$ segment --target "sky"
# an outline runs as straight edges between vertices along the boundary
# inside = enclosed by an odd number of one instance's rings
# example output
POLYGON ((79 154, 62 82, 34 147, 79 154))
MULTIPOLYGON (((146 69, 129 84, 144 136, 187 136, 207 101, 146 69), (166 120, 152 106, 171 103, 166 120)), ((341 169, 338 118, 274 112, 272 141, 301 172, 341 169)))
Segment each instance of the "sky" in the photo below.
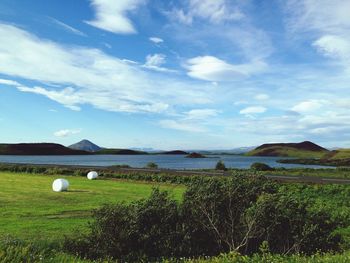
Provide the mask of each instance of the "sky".
POLYGON ((103 147, 173 149, 228 149, 271 142, 296 142, 310 140, 326 147, 350 147, 350 0, 273 0, 269 1, 251 0, 73 0, 0 0, 0 141, 4 143, 33 142, 53 142, 68 145, 86 138, 103 147))

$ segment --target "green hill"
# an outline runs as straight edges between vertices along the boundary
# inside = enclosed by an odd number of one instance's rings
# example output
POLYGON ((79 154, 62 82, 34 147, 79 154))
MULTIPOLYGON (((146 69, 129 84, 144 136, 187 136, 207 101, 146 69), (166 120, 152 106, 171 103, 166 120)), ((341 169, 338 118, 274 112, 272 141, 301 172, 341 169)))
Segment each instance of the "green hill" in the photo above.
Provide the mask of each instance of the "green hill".
POLYGON ((350 159, 350 149, 339 149, 331 151, 322 157, 322 159, 334 160, 345 159, 350 159))
POLYGON ((308 141, 306 141, 299 143, 280 143, 264 144, 247 153, 246 156, 270 156, 285 157, 308 158, 322 158, 326 154, 330 152, 328 150, 318 145, 308 141))

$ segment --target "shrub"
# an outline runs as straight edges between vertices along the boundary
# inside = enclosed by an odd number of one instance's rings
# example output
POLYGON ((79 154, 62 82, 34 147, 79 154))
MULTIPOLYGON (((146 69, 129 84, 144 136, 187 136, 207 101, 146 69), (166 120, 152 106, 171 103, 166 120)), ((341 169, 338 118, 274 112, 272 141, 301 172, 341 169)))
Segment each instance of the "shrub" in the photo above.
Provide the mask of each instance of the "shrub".
POLYGON ((5 262, 18 263, 29 262, 27 263, 36 262, 58 263, 65 262, 87 263, 91 261, 81 259, 75 256, 69 255, 62 252, 53 247, 53 245, 47 244, 37 244, 25 242, 11 237, 6 236, 1 238, 0 243, 0 262, 5 262))
POLYGON ((157 169, 158 167, 158 165, 157 164, 153 162, 149 162, 146 167, 152 169, 157 169))
POLYGON ((275 169, 273 168, 268 165, 264 163, 255 162, 257 163, 253 163, 250 168, 253 170, 260 171, 272 171, 275 169))
MULTIPOLYGON (((311 254, 317 251, 338 250, 340 241, 338 236, 333 233, 340 222, 333 220, 326 210, 316 209, 311 210, 307 208, 308 203, 280 190, 278 185, 261 176, 253 176, 247 177, 239 175, 223 180, 212 178, 197 178, 190 181, 182 203, 177 203, 166 193, 154 190, 149 198, 129 204, 121 203, 114 205, 108 205, 94 212, 94 220, 90 227, 90 233, 85 236, 69 237, 64 244, 66 249, 83 257, 94 259, 109 257, 116 260, 132 262, 137 261, 156 261, 165 258, 171 258, 207 256, 213 256, 231 251, 235 251, 244 254, 251 254, 261 252, 261 248, 267 248, 273 253, 304 253, 311 254)), ((269 252, 265 249, 264 253, 269 252)))
POLYGON ((107 205, 99 209, 94 212, 95 221, 91 225, 91 231, 90 236, 70 239, 65 240, 65 248, 72 252, 79 252, 80 255, 95 259, 108 256, 122 261, 133 262, 139 261, 143 259, 154 259, 164 257, 171 257, 178 256, 178 251, 177 247, 181 244, 181 232, 178 228, 179 215, 177 202, 170 199, 168 194, 155 189, 151 194, 150 198, 128 204, 107 205))
POLYGON ((217 162, 215 169, 217 170, 221 170, 226 171, 227 169, 223 161, 221 160, 217 162))

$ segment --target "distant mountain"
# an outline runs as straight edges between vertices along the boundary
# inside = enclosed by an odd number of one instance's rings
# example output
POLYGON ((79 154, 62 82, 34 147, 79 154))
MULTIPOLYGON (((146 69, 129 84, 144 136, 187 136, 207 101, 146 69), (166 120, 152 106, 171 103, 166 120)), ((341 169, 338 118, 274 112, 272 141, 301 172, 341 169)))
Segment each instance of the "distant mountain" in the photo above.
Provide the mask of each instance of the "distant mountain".
POLYGON ((196 152, 193 152, 185 156, 187 158, 206 158, 206 156, 196 152))
POLYGON ((137 155, 148 154, 147 152, 139 151, 128 149, 119 149, 105 148, 93 153, 95 154, 99 154, 122 155, 137 155))
POLYGON ((78 150, 71 149, 62 145, 53 143, 22 143, 18 144, 0 144, 0 155, 81 155, 90 154, 89 152, 78 150))
POLYGON ((132 150, 146 152, 152 153, 156 152, 158 152, 160 151, 153 148, 146 148, 148 147, 144 148, 133 147, 129 149, 132 150))
POLYGON ((161 152, 161 154, 178 155, 186 155, 189 153, 181 150, 174 150, 172 151, 161 152))
POLYGON ((226 155, 224 154, 231 155, 237 155, 244 154, 256 148, 256 146, 250 146, 248 147, 240 147, 231 149, 213 150, 189 150, 186 152, 195 152, 207 155, 226 155))
POLYGON ((77 143, 73 144, 69 146, 67 146, 71 149, 77 150, 81 150, 89 152, 96 152, 102 149, 102 148, 88 140, 84 139, 77 143))
POLYGON ((330 151, 316 144, 309 141, 305 141, 300 143, 280 143, 264 144, 247 153, 246 155, 251 156, 274 156, 287 157, 310 158, 320 158, 330 151))

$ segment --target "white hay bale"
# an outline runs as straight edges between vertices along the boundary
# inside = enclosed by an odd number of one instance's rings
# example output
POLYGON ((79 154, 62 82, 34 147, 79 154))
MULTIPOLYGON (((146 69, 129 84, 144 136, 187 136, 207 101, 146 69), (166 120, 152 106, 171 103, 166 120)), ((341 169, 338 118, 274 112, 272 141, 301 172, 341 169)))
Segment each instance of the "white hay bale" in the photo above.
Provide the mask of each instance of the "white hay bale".
POLYGON ((69 186, 69 182, 67 180, 63 179, 57 179, 53 181, 52 187, 53 191, 58 192, 67 191, 69 186))
POLYGON ((98 175, 99 174, 95 171, 91 171, 87 174, 87 178, 90 180, 92 180, 97 179, 98 175))

